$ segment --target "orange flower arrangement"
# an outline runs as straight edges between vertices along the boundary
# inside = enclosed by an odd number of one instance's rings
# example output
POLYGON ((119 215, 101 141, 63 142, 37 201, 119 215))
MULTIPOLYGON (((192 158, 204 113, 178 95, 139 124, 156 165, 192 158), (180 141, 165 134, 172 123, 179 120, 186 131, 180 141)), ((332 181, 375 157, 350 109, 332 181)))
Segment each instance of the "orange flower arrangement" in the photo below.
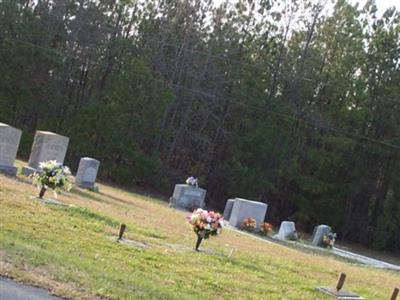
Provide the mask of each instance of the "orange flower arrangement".
POLYGON ((260 232, 265 235, 267 235, 271 233, 273 229, 273 228, 272 224, 265 222, 260 225, 260 232))
POLYGON ((241 228, 244 230, 249 231, 255 231, 257 227, 257 223, 255 219, 248 217, 250 218, 246 218, 243 220, 241 228))

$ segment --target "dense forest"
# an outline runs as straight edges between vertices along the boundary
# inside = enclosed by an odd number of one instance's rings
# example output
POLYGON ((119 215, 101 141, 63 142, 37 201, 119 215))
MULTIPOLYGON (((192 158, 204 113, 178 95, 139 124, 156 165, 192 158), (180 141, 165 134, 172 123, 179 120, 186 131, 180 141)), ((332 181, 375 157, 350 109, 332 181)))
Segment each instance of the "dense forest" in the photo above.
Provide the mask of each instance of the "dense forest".
POLYGON ((400 15, 394 8, 380 14, 372 0, 363 7, 353 6, 344 0, 334 2, 309 0, 243 0, 220 2, 203 0, 0 0, 0 120, 25 131, 18 156, 27 159, 35 130, 49 130, 71 137, 66 163, 74 170, 80 157, 89 155, 102 162, 100 177, 104 180, 129 187, 136 186, 170 195, 175 183, 181 183, 190 175, 198 176, 201 186, 207 189, 207 207, 222 210, 228 197, 241 197, 269 203, 267 219, 278 225, 281 220, 294 220, 299 230, 311 231, 316 224, 330 224, 342 239, 376 248, 400 252, 400 15))

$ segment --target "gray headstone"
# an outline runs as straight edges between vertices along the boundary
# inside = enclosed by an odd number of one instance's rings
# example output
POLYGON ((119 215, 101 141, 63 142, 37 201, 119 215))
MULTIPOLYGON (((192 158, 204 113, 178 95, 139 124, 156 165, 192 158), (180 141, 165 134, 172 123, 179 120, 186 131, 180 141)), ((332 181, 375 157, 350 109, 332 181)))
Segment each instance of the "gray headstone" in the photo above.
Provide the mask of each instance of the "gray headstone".
POLYGON ((298 235, 297 234, 295 227, 295 223, 293 222, 287 221, 283 221, 280 226, 278 234, 273 237, 275 237, 282 240, 289 240, 294 238, 298 235))
POLYGON ((315 230, 314 228, 314 233, 312 239, 312 244, 316 246, 322 246, 323 242, 323 236, 328 234, 332 232, 332 228, 326 225, 318 225, 315 230))
POLYGON ((173 203, 175 207, 184 209, 188 210, 192 210, 196 208, 204 208, 205 202, 206 190, 198 187, 192 186, 185 184, 177 184, 174 189, 173 196, 173 203))
POLYGON ((91 158, 87 157, 83 157, 82 159, 81 157, 75 180, 75 183, 79 186, 86 188, 93 188, 95 183, 100 163, 98 160, 91 158))
POLYGON ((223 215, 224 220, 229 221, 231 214, 232 210, 235 200, 236 199, 228 199, 226 203, 223 215))
POLYGON ((4 173, 11 176, 15 176, 17 172, 17 168, 14 165, 14 163, 18 149, 22 132, 22 131, 6 124, 0 122, 0 172, 4 173))
POLYGON ((69 141, 69 138, 61 135, 46 131, 37 131, 35 135, 34 141, 32 147, 28 165, 23 168, 23 174, 28 175, 40 171, 39 164, 42 162, 51 160, 55 160, 59 163, 63 165, 69 141))
POLYGON ((233 205, 232 210, 229 221, 229 225, 236 227, 240 227, 242 223, 245 218, 254 218, 257 223, 257 229, 260 225, 265 220, 265 216, 267 211, 267 204, 259 202, 247 200, 246 199, 236 198, 233 205))

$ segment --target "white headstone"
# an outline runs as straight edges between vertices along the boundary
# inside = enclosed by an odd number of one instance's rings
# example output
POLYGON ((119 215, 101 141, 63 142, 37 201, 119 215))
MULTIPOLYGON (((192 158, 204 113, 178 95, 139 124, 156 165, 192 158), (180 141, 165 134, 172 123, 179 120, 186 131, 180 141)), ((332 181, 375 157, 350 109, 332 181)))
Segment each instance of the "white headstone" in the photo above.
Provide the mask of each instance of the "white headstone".
POLYGON ((282 240, 287 240, 294 239, 297 235, 297 233, 295 227, 295 223, 293 222, 287 221, 283 221, 280 226, 278 234, 273 237, 275 237, 282 240))
POLYGON ((30 175, 31 173, 40 171, 39 164, 45 161, 54 160, 63 165, 69 141, 69 138, 61 135, 46 131, 37 131, 35 135, 34 141, 32 147, 28 165, 23 168, 23 173, 26 175, 30 175))
POLYGON ((312 240, 312 244, 316 246, 322 246, 323 242, 323 238, 325 234, 326 235, 332 232, 332 228, 326 225, 318 225, 314 230, 314 232, 312 240))
POLYGON ((84 158, 81 158, 76 176, 75 183, 79 186, 87 188, 93 188, 95 183, 100 163, 98 160, 92 158, 86 157, 82 157, 84 158))
POLYGON ((11 176, 15 176, 17 172, 17 168, 14 165, 14 163, 18 149, 22 132, 22 131, 6 124, 0 122, 0 172, 4 173, 11 176))
POLYGON ((206 190, 198 187, 192 186, 185 184, 177 184, 174 189, 173 196, 172 195, 173 200, 171 203, 176 207, 188 210, 192 210, 198 208, 204 208, 205 203, 206 190))
POLYGON ((245 218, 254 218, 257 223, 257 228, 259 228, 260 224, 264 222, 268 206, 265 203, 253 201, 248 200, 239 198, 235 198, 235 199, 229 221, 229 225, 236 227, 240 227, 242 223, 245 218))

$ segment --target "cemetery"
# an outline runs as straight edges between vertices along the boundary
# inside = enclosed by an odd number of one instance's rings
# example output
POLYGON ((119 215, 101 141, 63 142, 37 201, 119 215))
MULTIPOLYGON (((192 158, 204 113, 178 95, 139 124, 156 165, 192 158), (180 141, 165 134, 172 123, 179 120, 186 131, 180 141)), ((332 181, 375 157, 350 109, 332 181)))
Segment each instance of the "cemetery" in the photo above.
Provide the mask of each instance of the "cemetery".
POLYGON ((266 0, 0 0, 0 300, 115 300, 119 299, 200 300, 400 300, 400 1, 388 0, 266 0))
MULTIPOLYGON (((175 185, 169 206, 155 199, 101 184, 99 189, 93 190, 100 163, 96 159, 85 157, 80 160, 76 173, 76 179, 72 179, 68 168, 62 165, 67 150, 68 138, 52 133, 37 131, 27 168, 22 161, 15 161, 16 147, 9 147, 13 159, 7 159, 7 166, 20 166, 20 172, 8 172, 0 177, 0 191, 2 210, 2 250, 5 254, 0 269, 0 274, 35 284, 39 277, 39 266, 61 282, 66 275, 70 278, 62 288, 45 276, 40 285, 59 296, 76 298, 89 297, 93 288, 96 296, 118 298, 142 296, 151 298, 158 297, 185 298, 188 294, 196 295, 198 291, 187 276, 193 272, 197 272, 194 262, 200 259, 203 270, 219 268, 218 274, 208 273, 220 287, 210 299, 217 295, 238 298, 260 298, 267 292, 269 299, 279 299, 284 295, 290 298, 325 299, 322 294, 330 296, 351 295, 355 299, 367 299, 372 296, 376 299, 387 299, 397 297, 395 287, 400 278, 400 266, 384 262, 339 249, 324 250, 324 239, 334 232, 328 225, 317 225, 309 242, 300 244, 294 221, 283 221, 274 235, 273 225, 265 222, 268 204, 241 198, 227 199, 223 216, 216 212, 204 210, 207 190, 199 187, 198 180, 191 176, 185 184, 175 185), (352 292, 342 289, 344 278, 340 279, 336 288, 321 287, 332 281, 333 273, 344 269, 358 284, 351 284, 352 292), (276 283, 259 283, 260 287, 256 288, 248 284, 263 278, 263 272, 275 274, 276 283), (47 189, 58 190, 58 200, 51 200, 52 194, 45 194, 47 189), (36 193, 34 187, 30 184, 32 180, 40 189, 39 197, 30 196, 36 193), (95 280, 104 270, 107 275, 108 281, 95 280), (242 273, 235 281, 229 273, 233 271, 242 273), (249 264, 249 268, 230 267, 238 263, 249 264), (232 279, 235 283, 235 289, 224 290, 223 285, 232 285, 232 279), (295 267, 295 272, 285 271, 282 278, 281 271, 295 267), (187 223, 184 217, 195 208, 187 223), (38 162, 37 156, 53 160, 38 162), (27 169, 38 170, 27 177, 27 169), (49 137, 54 138, 52 142, 39 142, 49 137), (66 184, 73 181, 76 185, 65 188, 66 184), (190 231, 189 224, 193 226, 196 238, 190 231), (297 247, 289 247, 284 243, 291 243, 297 247), (309 274, 305 279, 302 275, 303 271, 309 274), (39 202, 34 200, 43 198, 47 201, 39 202), (339 257, 347 258, 351 263, 344 261, 339 257), (22 261, 17 259, 18 255, 23 255, 22 261), (73 288, 77 284, 81 285, 79 289, 73 288), (303 249, 314 249, 311 253, 303 249), (127 288, 133 284, 136 289, 127 288), (155 271, 158 279, 154 282, 155 271), (322 251, 330 251, 328 256, 322 251)), ((1 140, 16 142, 21 138, 21 131, 11 129, 15 137, 9 135, 9 130, 1 132, 1 140)))

